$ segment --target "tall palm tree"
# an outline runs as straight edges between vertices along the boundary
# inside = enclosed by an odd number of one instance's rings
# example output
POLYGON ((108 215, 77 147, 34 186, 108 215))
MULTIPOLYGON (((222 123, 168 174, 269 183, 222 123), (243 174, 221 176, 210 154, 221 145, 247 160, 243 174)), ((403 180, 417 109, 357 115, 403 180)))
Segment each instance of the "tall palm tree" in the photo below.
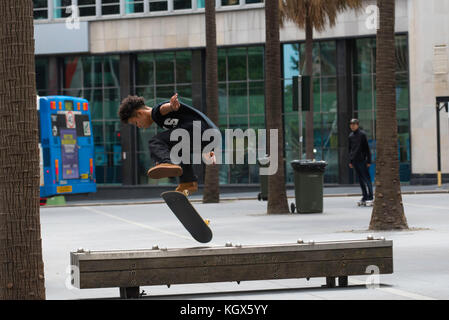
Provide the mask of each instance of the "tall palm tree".
POLYGON ((391 0, 378 0, 380 27, 377 31, 376 68, 376 143, 376 180, 375 199, 369 228, 373 230, 398 229, 407 229, 408 225, 404 212, 400 187, 398 149, 396 106, 395 71, 396 66, 395 49, 395 36, 394 32, 395 22, 395 2, 391 0))
POLYGON ((305 70, 305 75, 310 77, 311 81, 310 90, 310 103, 309 110, 306 114, 306 132, 305 136, 306 148, 306 155, 307 159, 313 159, 314 155, 313 151, 314 143, 313 112, 314 112, 313 89, 313 31, 323 32, 328 27, 332 28, 336 23, 337 15, 341 12, 350 9, 360 9, 362 5, 362 0, 279 0, 281 17, 281 26, 286 21, 290 20, 301 29, 305 30, 306 39, 305 70))
POLYGON ((278 169, 276 173, 268 177, 268 199, 267 214, 289 213, 285 183, 284 152, 281 89, 281 71, 280 50, 279 1, 265 1, 266 38, 265 51, 265 97, 267 135, 270 129, 278 129, 278 169))
POLYGON ((1 40, 0 57, 0 218, 0 299, 45 299, 45 294, 39 210, 40 210, 39 193, 40 178, 38 144, 38 128, 36 102, 35 66, 33 23, 33 1, 1 0, 0 5, 0 36, 1 40))
MULTIPOLYGON (((216 38, 216 25, 215 0, 205 2, 205 11, 206 43, 206 92, 207 114, 210 119, 217 125, 219 121, 218 96, 218 66, 216 38)), ((203 197, 203 203, 219 203, 219 166, 218 165, 207 165, 205 171, 205 179, 203 197)))

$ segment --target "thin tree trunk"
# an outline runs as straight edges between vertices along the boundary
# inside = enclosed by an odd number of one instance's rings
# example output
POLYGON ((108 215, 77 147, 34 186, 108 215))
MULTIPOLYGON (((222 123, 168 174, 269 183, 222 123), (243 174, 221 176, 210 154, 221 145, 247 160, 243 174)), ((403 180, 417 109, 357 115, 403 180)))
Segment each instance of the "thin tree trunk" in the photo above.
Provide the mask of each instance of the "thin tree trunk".
POLYGON ((0 282, 0 299, 45 299, 44 272, 42 253, 39 209, 39 175, 38 130, 36 100, 33 21, 33 1, 17 0, 1 0, 0 5, 0 122, 0 282))
MULTIPOLYGON (((216 25, 215 0, 205 2, 206 36, 206 92, 207 114, 210 119, 218 126, 219 118, 218 95, 218 67, 216 36, 216 25)), ((219 190, 219 164, 215 165, 207 165, 205 171, 205 182, 203 196, 203 203, 218 203, 220 199, 219 190)))
POLYGON ((377 90, 376 97, 377 104, 376 121, 376 147, 377 153, 376 168, 375 199, 369 229, 374 230, 408 229, 403 207, 400 184, 399 171, 396 106, 395 77, 395 37, 394 33, 395 19, 395 2, 391 0, 378 0, 380 16, 380 28, 377 33, 376 76, 376 86, 377 90))
POLYGON ((267 136, 269 136, 269 129, 278 129, 278 168, 277 173, 268 177, 268 199, 267 214, 289 213, 285 184, 284 153, 284 145, 282 115, 281 90, 281 82, 280 45, 279 22, 279 1, 265 1, 265 8, 266 29, 265 62, 265 90, 266 120, 267 136))
POLYGON ((307 15, 306 20, 306 75, 310 76, 310 102, 309 111, 306 112, 306 159, 314 159, 314 151, 313 153, 314 145, 314 117, 313 84, 313 28, 311 20, 310 15, 307 15))

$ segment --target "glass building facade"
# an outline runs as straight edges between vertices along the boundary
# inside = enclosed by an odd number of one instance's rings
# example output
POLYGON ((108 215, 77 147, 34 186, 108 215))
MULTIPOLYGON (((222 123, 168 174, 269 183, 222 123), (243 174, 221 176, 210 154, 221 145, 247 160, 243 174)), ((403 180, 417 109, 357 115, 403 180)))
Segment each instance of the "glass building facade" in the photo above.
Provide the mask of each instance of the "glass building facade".
MULTIPOLYGON (((192 51, 177 51, 175 52, 144 53, 135 55, 135 94, 144 97, 147 106, 154 106, 165 100, 169 100, 174 93, 177 91, 180 101, 192 106, 192 51)), ((159 180, 149 179, 146 174, 147 170, 152 166, 148 145, 148 140, 157 133, 164 130, 154 125, 147 129, 142 129, 138 130, 137 140, 138 184, 156 184, 161 185, 175 183, 177 179, 161 179, 159 180)))
MULTIPOLYGON (((60 57, 36 56, 37 91, 39 95, 61 94, 87 98, 90 102, 95 140, 97 183, 123 185, 122 130, 117 114, 121 100, 128 94, 143 96, 148 106, 153 106, 171 97, 177 91, 182 101, 205 112, 205 49, 182 50, 116 54, 112 55, 80 55, 60 57), (127 91, 121 82, 125 77, 130 79, 127 91)), ((375 139, 376 107, 375 68, 375 37, 315 41, 313 53, 314 137, 315 159, 329 162, 325 174, 325 183, 334 184, 344 181, 355 182, 349 169, 342 171, 347 165, 339 153, 346 152, 342 146, 347 139, 348 129, 338 120, 342 115, 338 88, 341 81, 348 82, 352 96, 344 110, 348 110, 345 116, 359 118, 363 129, 367 132, 375 161, 376 156, 375 139), (339 74, 339 58, 338 41, 343 41, 350 52, 350 63, 345 67, 350 77, 342 78, 339 74)), ((219 125, 223 135, 225 129, 265 129, 264 68, 264 45, 235 47, 222 47, 218 49, 219 125)), ((299 127, 300 114, 292 109, 292 77, 304 74, 305 42, 282 43, 282 65, 283 107, 286 171, 286 183, 293 183, 290 161, 300 157, 299 127)), ((410 180, 410 154, 408 43, 407 34, 396 35, 396 84, 400 166, 401 180, 405 182, 410 180)), ((149 180, 145 173, 152 165, 148 148, 148 140, 161 129, 154 126, 148 129, 135 129, 134 143, 131 152, 136 155, 132 170, 136 176, 135 184, 154 184, 163 185, 176 183, 175 179, 149 180)), ((220 166, 220 184, 253 184, 259 182, 258 167, 245 161, 244 165, 224 164, 220 166)), ((305 111, 302 115, 303 136, 305 136, 305 111)))
MULTIPOLYGON (((264 47, 260 46, 252 46, 249 47, 223 48, 218 50, 218 77, 219 99, 219 127, 224 138, 224 129, 235 129, 239 128, 244 131, 250 128, 256 130, 265 128, 264 104, 264 47)), ((258 168, 256 164, 248 164, 247 153, 245 149, 245 164, 241 165, 231 164, 224 164, 220 166, 220 183, 226 184, 243 183, 255 183, 259 181, 258 168)))
POLYGON ((82 97, 86 99, 90 102, 92 121, 92 130, 94 135, 95 151, 95 161, 97 182, 108 184, 121 184, 122 179, 121 158, 120 125, 117 113, 117 108, 120 102, 120 81, 119 58, 118 54, 109 56, 73 56, 63 58, 62 65, 62 94, 67 96, 82 97))
MULTIPOLYGON (((376 131, 376 43, 375 38, 363 38, 356 40, 355 45, 354 63, 353 68, 354 72, 353 77, 354 93, 355 91, 353 116, 359 119, 363 130, 367 133, 374 161, 376 157, 376 147, 375 143, 376 131)), ((396 98, 398 129, 398 150, 400 165, 400 177, 401 181, 410 181, 411 162, 410 139, 409 116, 409 104, 408 39, 406 35, 397 35, 395 44, 396 50, 396 98)), ((370 168, 373 177, 375 170, 375 165, 370 168)))
MULTIPOLYGON (((338 183, 342 180, 339 174, 341 165, 346 167, 347 163, 339 163, 339 141, 347 137, 340 137, 338 122, 338 85, 336 40, 328 41, 315 41, 313 51, 313 90, 314 112, 314 151, 316 160, 324 160, 328 162, 324 177, 325 183, 338 183)), ((350 117, 359 119, 362 129, 367 132, 374 164, 370 169, 372 178, 374 178, 375 170, 376 149, 375 140, 376 111, 375 64, 376 42, 375 37, 351 39, 352 49, 351 83, 353 96, 350 117)), ((292 182, 293 173, 289 161, 300 158, 299 123, 299 116, 298 111, 293 111, 292 104, 292 77, 304 74, 305 62, 305 42, 284 44, 283 49, 284 119, 287 182, 292 182)), ((410 180, 410 156, 409 95, 408 50, 408 40, 407 35, 396 35, 396 86, 400 171, 401 181, 405 182, 410 180)), ((303 137, 305 137, 306 120, 306 112, 302 112, 303 137)), ((301 158, 305 158, 305 138, 302 147, 303 153, 301 158)), ((350 183, 355 181, 350 171, 350 183)))
MULTIPOLYGON (((313 90, 314 112, 314 152, 316 160, 324 160, 328 162, 324 177, 326 183, 338 183, 338 137, 337 114, 337 85, 336 62, 336 46, 335 41, 321 41, 314 43, 313 54, 313 90)), ((292 92, 292 77, 301 75, 305 73, 305 44, 301 43, 283 44, 283 69, 284 107, 283 111, 284 119, 287 182, 293 183, 293 170, 289 164, 293 159, 305 158, 305 138, 302 145, 302 155, 300 155, 301 149, 299 131, 299 125, 300 117, 297 111, 293 111, 292 105, 293 101, 292 92)), ((305 137, 306 124, 305 126, 306 112, 302 112, 302 119, 303 137, 305 137)))

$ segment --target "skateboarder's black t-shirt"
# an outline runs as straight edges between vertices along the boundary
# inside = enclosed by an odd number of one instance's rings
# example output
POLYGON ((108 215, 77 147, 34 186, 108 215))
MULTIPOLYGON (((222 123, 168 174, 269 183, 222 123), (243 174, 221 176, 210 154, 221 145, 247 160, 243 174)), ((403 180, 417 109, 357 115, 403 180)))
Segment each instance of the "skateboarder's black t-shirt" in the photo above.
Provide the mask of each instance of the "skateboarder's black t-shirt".
POLYGON ((159 126, 163 128, 171 130, 172 129, 182 128, 189 131, 193 131, 193 121, 201 121, 201 131, 208 129, 210 127, 202 116, 193 107, 189 107, 182 103, 180 103, 180 108, 176 111, 169 112, 168 114, 164 115, 161 114, 160 109, 161 106, 170 101, 165 101, 153 108, 152 113, 152 118, 155 123, 159 126))

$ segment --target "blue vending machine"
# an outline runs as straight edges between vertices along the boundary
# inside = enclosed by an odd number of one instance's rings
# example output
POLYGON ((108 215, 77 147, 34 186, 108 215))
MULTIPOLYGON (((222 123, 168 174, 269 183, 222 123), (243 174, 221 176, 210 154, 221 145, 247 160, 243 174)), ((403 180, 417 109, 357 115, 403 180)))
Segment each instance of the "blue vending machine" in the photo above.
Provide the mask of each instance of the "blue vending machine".
POLYGON ((86 99, 66 96, 46 96, 37 98, 37 104, 39 119, 41 166, 41 179, 40 194, 41 198, 49 197, 57 195, 85 193, 96 192, 96 186, 94 156, 94 145, 89 104, 86 99))

